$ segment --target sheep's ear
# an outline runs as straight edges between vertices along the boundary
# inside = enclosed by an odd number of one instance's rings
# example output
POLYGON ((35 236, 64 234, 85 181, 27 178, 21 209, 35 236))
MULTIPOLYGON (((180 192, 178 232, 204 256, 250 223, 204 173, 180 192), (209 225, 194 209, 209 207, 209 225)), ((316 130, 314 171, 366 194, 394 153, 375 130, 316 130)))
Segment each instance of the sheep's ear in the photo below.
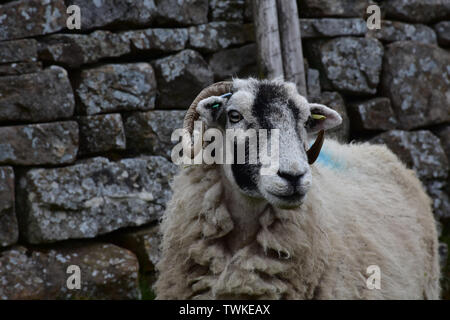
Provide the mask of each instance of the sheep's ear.
POLYGON ((327 130, 336 127, 342 123, 342 118, 337 112, 326 106, 321 104, 309 103, 311 115, 306 124, 306 128, 309 133, 315 133, 321 130, 327 130))
POLYGON ((199 114, 201 120, 205 122, 205 124, 209 127, 217 126, 220 117, 223 113, 226 104, 229 98, 222 96, 212 96, 207 98, 200 101, 197 106, 196 110, 199 114))

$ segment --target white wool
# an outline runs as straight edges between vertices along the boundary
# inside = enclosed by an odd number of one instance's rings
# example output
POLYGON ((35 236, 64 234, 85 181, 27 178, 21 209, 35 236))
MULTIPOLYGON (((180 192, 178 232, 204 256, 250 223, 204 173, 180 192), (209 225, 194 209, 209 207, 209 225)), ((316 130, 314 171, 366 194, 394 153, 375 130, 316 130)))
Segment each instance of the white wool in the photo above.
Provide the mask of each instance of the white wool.
MULTIPOLYGON (((237 227, 232 218, 247 212, 229 212, 230 205, 224 198, 225 182, 218 165, 199 165, 182 169, 172 184, 174 193, 162 221, 162 260, 158 263, 159 277, 155 285, 157 299, 215 299, 238 298, 261 299, 438 299, 440 295, 437 233, 429 199, 415 174, 404 166, 386 147, 367 144, 342 145, 332 140, 326 140, 323 150, 324 161, 319 160, 312 166, 313 184, 304 203, 297 209, 283 210, 268 205, 255 221, 257 232, 241 249, 231 251, 228 245, 237 227), (369 289, 366 285, 366 271, 369 265, 378 265, 381 272, 381 289, 369 289)), ((242 203, 242 208, 247 208, 249 203, 242 203)), ((250 200, 242 195, 242 202, 250 200)))

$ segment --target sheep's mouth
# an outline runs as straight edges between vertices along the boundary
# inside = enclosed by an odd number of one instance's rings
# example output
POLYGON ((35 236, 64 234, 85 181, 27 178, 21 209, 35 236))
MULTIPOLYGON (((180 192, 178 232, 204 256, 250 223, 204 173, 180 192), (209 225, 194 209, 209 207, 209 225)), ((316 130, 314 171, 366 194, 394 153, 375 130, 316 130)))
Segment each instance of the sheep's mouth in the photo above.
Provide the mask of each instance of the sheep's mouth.
POLYGON ((292 193, 286 194, 277 194, 270 192, 268 193, 272 196, 280 200, 282 200, 282 202, 289 203, 296 203, 300 202, 304 199, 305 195, 305 193, 299 192, 297 191, 292 193))

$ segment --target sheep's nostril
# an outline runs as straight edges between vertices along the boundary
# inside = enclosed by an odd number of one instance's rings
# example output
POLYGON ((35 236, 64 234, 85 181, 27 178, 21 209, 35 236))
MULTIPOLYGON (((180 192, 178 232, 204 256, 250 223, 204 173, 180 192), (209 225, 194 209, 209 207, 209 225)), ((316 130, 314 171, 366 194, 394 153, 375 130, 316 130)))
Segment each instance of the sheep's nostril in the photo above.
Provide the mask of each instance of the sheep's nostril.
POLYGON ((298 185, 298 184, 300 180, 304 175, 304 173, 294 173, 278 171, 278 176, 286 180, 292 185, 298 185))

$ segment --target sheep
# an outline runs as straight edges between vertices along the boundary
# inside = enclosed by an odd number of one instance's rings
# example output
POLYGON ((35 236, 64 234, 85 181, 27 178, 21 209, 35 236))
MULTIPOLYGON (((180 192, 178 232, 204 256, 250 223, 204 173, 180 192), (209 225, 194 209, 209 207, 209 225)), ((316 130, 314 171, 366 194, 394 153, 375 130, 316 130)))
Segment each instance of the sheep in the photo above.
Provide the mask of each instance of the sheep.
POLYGON ((340 115, 324 105, 310 103, 297 92, 294 84, 280 80, 259 80, 251 78, 218 83, 203 90, 190 106, 185 118, 185 128, 191 134, 194 120, 201 119, 207 128, 280 128, 279 167, 276 175, 260 175, 261 166, 257 164, 202 164, 182 167, 172 183, 173 194, 161 222, 161 259, 156 267, 159 275, 154 287, 158 299, 439 299, 440 294, 437 232, 429 198, 412 170, 407 169, 386 146, 366 143, 341 144, 331 139, 324 139, 322 150, 323 131, 339 125, 341 121, 340 115), (372 268, 379 269, 379 287, 371 286, 370 277, 372 268), (321 132, 309 151, 309 136, 321 132), (231 91, 231 97, 225 98, 221 95, 231 91), (212 103, 218 104, 219 108, 211 108, 212 103), (320 151, 319 159, 314 161, 320 151))

